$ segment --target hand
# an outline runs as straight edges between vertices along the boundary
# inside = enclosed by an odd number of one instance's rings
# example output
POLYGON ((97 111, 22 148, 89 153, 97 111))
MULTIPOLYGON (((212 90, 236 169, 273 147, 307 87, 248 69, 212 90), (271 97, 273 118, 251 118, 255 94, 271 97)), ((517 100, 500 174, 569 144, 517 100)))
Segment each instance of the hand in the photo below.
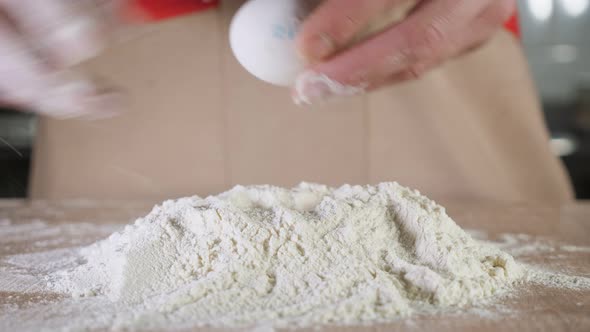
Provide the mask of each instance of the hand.
POLYGON ((408 0, 326 0, 310 15, 302 27, 298 39, 299 50, 310 63, 310 68, 298 78, 293 94, 295 102, 310 103, 340 95, 350 95, 380 88, 384 86, 418 78, 431 69, 482 44, 497 32, 516 9, 515 0, 411 0, 412 11, 397 24, 391 24, 372 37, 347 48, 371 22, 383 20, 383 14, 408 9, 408 0))
POLYGON ((32 111, 59 118, 69 118, 79 116, 101 117, 109 115, 118 99, 115 94, 102 91, 89 80, 75 77, 68 68, 98 54, 102 49, 107 22, 100 16, 108 13, 107 3, 114 1, 84 0, 0 0, 0 105, 9 106, 32 111))

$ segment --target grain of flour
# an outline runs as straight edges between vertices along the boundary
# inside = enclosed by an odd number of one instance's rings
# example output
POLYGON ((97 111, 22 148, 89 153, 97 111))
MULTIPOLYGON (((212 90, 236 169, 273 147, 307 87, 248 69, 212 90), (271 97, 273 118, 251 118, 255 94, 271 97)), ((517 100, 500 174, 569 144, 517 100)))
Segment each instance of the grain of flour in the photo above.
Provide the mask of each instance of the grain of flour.
POLYGON ((304 183, 290 190, 269 186, 237 187, 220 195, 204 198, 194 197, 168 201, 154 208, 150 214, 104 240, 82 249, 80 255, 85 263, 73 269, 56 273, 49 278, 52 289, 78 296, 107 296, 113 303, 139 307, 121 326, 169 326, 170 322, 177 324, 237 327, 258 325, 277 326, 305 326, 330 323, 345 324, 386 321, 416 312, 475 303, 507 290, 525 274, 524 269, 508 254, 491 245, 475 241, 449 218, 442 207, 418 193, 394 183, 384 183, 377 186, 345 186, 335 189, 320 185, 304 183))

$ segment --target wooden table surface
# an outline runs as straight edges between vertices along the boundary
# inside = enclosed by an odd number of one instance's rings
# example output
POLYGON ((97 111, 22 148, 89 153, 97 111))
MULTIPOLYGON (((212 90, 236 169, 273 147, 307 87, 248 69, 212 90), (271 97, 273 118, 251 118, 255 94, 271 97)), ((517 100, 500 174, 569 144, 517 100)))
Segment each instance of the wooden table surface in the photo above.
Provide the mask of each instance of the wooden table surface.
MULTIPOLYGON (((7 259, 16 255, 86 245, 104 237, 121 225, 127 224, 149 212, 153 203, 149 202, 98 202, 84 201, 27 203, 22 201, 0 201, 0 331, 34 330, 31 325, 10 317, 18 317, 19 310, 39 306, 59 307, 61 297, 34 289, 26 291, 10 291, 16 285, 10 285, 7 275, 7 259), (1 313, 9 307, 14 314, 6 315, 1 313)), ((590 277, 590 203, 579 203, 558 207, 494 204, 459 204, 452 202, 442 202, 453 219, 465 229, 476 230, 490 240, 502 238, 501 234, 525 234, 533 236, 526 241, 547 243, 554 249, 537 252, 524 250, 515 257, 520 261, 577 276, 590 277), (559 250, 567 246, 575 246, 581 250, 559 250)), ((590 290, 568 290, 532 286, 488 308, 475 308, 438 314, 434 316, 417 316, 384 325, 352 328, 326 328, 331 331, 389 331, 393 330, 424 331, 514 331, 590 331, 590 290)), ((60 326, 48 326, 52 329, 61 330, 60 326)))

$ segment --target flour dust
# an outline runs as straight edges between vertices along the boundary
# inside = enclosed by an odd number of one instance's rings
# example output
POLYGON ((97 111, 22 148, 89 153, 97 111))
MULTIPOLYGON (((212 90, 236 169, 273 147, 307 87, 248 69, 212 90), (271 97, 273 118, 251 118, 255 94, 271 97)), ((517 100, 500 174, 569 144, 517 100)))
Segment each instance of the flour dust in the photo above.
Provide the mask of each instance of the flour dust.
POLYGON ((518 262, 497 243, 475 240, 447 215, 444 208, 415 191, 391 182, 373 186, 343 186, 336 189, 320 185, 304 183, 292 189, 265 186, 237 187, 225 193, 205 198, 193 197, 167 201, 156 207, 147 215, 104 240, 70 252, 58 268, 45 274, 45 287, 54 292, 69 296, 64 301, 89 307, 91 312, 104 312, 90 321, 73 323, 77 327, 104 328, 180 328, 202 326, 229 328, 262 327, 270 328, 360 324, 386 322, 420 313, 432 313, 484 304, 507 295, 528 283, 575 289, 590 289, 590 279, 550 273, 518 262))

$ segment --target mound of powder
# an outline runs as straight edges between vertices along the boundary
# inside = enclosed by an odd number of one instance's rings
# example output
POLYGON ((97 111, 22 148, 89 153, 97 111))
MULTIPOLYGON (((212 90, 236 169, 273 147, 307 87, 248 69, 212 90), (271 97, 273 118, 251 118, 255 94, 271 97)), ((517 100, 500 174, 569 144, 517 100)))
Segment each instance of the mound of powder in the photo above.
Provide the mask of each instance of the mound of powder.
POLYGON ((80 253, 83 264, 52 276, 50 286, 55 290, 78 296, 105 296, 118 304, 141 306, 142 311, 133 318, 137 323, 151 316, 150 324, 155 324, 156 316, 163 320, 218 327, 238 327, 266 324, 272 326, 307 326, 319 324, 352 324, 387 321, 416 311, 461 306, 481 301, 508 289, 525 274, 511 256, 492 246, 472 240, 445 212, 444 208, 414 191, 393 183, 384 183, 377 186, 345 186, 335 189, 320 185, 304 183, 290 190, 269 186, 236 187, 222 194, 205 198, 194 197, 168 201, 154 208, 150 214, 104 240, 82 249, 80 253))

